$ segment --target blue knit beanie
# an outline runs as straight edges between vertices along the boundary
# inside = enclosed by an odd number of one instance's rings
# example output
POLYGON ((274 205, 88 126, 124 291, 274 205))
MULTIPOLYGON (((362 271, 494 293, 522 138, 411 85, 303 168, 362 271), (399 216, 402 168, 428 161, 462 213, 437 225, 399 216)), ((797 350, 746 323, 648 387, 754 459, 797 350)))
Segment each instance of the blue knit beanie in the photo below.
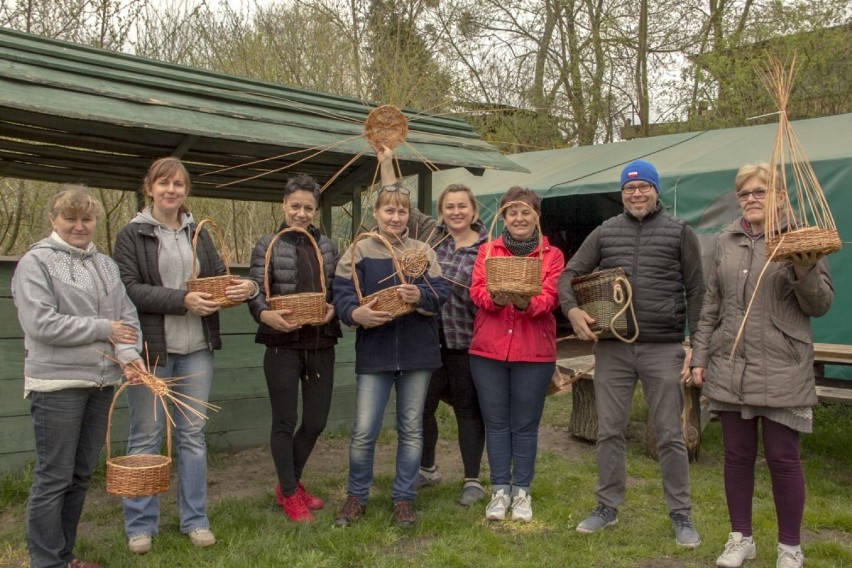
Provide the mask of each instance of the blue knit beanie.
POLYGON ((635 160, 627 165, 621 173, 621 189, 630 181, 638 180, 645 181, 653 185, 657 193, 660 194, 660 185, 658 172, 651 163, 641 160, 635 160))

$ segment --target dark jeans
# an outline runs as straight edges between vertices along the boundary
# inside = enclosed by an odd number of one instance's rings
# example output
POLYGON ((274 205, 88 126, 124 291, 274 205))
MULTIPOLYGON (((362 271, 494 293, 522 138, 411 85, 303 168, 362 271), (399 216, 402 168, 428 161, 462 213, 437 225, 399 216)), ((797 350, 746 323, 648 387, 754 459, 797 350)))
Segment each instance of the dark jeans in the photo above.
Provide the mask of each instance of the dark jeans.
POLYGON ((425 404, 423 420, 423 454, 421 460, 421 467, 431 467, 435 465, 435 455, 438 438, 438 426, 435 415, 440 401, 444 401, 452 407, 458 424, 458 442, 464 466, 464 478, 478 478, 485 442, 485 430, 476 390, 470 369, 469 356, 466 350, 449 349, 442 346, 442 358, 443 366, 432 374, 425 404))
POLYGON ((547 389, 555 368, 555 362, 539 363, 502 361, 471 355, 470 364, 486 428, 487 450, 491 475, 492 491, 513 486, 528 490, 533 479, 537 448, 537 440, 547 389))
POLYGON ((742 418, 739 412, 720 412, 720 420, 722 425, 725 462, 724 474, 726 498, 732 531, 752 536, 752 506, 755 478, 755 464, 758 451, 758 421, 762 422, 764 452, 772 481, 772 489, 778 522, 778 539, 780 543, 793 546, 800 544, 800 531, 805 499, 805 485, 799 450, 799 434, 794 430, 764 417, 758 417, 747 420, 742 418))
POLYGON ((74 388, 51 392, 31 392, 31 412, 35 437, 36 461, 26 513, 26 538, 32 568, 63 568, 72 560, 78 525, 90 477, 98 462, 100 452, 105 440, 108 413, 114 391, 113 387, 102 388, 74 388))
POLYGON ((294 494, 306 463, 327 423, 333 390, 335 354, 333 347, 309 350, 267 347, 264 358, 264 369, 272 412, 272 425, 270 437, 270 448, 283 495, 289 496, 294 494), (302 421, 297 431, 299 390, 300 383, 302 391, 302 421))

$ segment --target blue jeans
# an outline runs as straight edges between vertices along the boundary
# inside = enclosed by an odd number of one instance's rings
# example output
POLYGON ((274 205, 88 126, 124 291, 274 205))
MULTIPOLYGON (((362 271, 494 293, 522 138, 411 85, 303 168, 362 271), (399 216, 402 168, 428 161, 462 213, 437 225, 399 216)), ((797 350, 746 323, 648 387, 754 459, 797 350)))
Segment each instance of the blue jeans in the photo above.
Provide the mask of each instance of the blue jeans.
POLYGON ((514 362, 502 361, 471 355, 470 364, 486 429, 486 441, 492 490, 506 489, 512 486, 528 490, 533 479, 537 449, 537 440, 547 389, 555 369, 555 362, 514 362))
POLYGON ((393 385, 396 389, 396 423, 398 439, 395 476, 392 491, 392 501, 413 500, 416 495, 414 484, 418 474, 422 450, 422 423, 424 404, 432 371, 428 370, 404 371, 356 375, 356 414, 350 441, 349 456, 348 495, 357 497, 362 504, 366 504, 373 477, 373 467, 376 442, 381 429, 384 411, 393 385))
POLYGON ((31 392, 31 413, 34 429, 36 461, 26 513, 26 539, 32 568, 63 568, 72 560, 78 525, 84 502, 89 480, 96 465, 105 439, 108 413, 114 391, 113 387, 102 388, 74 388, 51 392, 31 392))
MULTIPOLYGON (((205 434, 204 430, 206 421, 190 412, 180 410, 172 405, 172 414, 175 424, 175 443, 177 452, 178 507, 180 518, 180 531, 185 534, 197 529, 210 527, 206 512, 207 472, 207 458, 205 434)), ((207 410, 202 406, 185 399, 189 397, 208 402, 212 381, 213 351, 202 350, 186 355, 169 355, 166 365, 156 367, 156 376, 166 379, 172 392, 185 396, 179 398, 204 415, 207 410)), ((148 388, 141 386, 134 386, 127 389, 130 418, 130 434, 128 444, 128 454, 160 454, 166 421, 162 407, 148 388)), ((156 533, 159 525, 159 499, 157 495, 123 499, 126 535, 130 537, 143 534, 152 535, 156 533)))

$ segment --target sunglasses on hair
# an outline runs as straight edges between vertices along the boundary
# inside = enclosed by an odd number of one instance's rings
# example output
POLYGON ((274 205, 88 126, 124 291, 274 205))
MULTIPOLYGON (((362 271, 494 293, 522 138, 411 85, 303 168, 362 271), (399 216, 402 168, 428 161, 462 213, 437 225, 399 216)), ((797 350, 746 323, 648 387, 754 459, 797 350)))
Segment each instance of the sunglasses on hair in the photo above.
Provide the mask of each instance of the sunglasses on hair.
POLYGON ((394 185, 388 185, 382 186, 380 192, 398 192, 403 195, 410 196, 410 189, 401 185, 392 184, 394 185))

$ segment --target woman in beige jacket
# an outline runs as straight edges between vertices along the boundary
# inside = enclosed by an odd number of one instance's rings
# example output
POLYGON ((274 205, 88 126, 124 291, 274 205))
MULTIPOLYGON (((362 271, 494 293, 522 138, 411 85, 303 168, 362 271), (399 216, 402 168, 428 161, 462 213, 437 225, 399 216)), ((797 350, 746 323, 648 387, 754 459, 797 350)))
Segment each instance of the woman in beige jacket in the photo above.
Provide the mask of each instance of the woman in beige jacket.
MULTIPOLYGON (((696 384, 704 384, 704 393, 710 400, 711 410, 719 415, 722 426, 725 456, 725 491, 732 531, 716 566, 735 567, 756 556, 751 519, 754 484, 754 469, 758 448, 758 426, 761 422, 765 456, 771 475, 778 525, 778 567, 802 567, 804 558, 800 545, 800 529, 804 506, 805 487, 799 452, 799 432, 812 432, 812 407, 817 404, 813 370, 813 343, 810 318, 824 315, 831 306, 834 294, 827 261, 818 254, 798 254, 793 261, 771 262, 766 269, 738 343, 734 341, 765 262, 764 222, 767 192, 778 189, 768 187, 770 172, 768 164, 752 164, 741 167, 734 183, 743 215, 720 234, 708 276, 707 288, 692 355, 692 378, 696 384)), ((786 193, 779 191, 779 198, 786 199, 786 193)))

